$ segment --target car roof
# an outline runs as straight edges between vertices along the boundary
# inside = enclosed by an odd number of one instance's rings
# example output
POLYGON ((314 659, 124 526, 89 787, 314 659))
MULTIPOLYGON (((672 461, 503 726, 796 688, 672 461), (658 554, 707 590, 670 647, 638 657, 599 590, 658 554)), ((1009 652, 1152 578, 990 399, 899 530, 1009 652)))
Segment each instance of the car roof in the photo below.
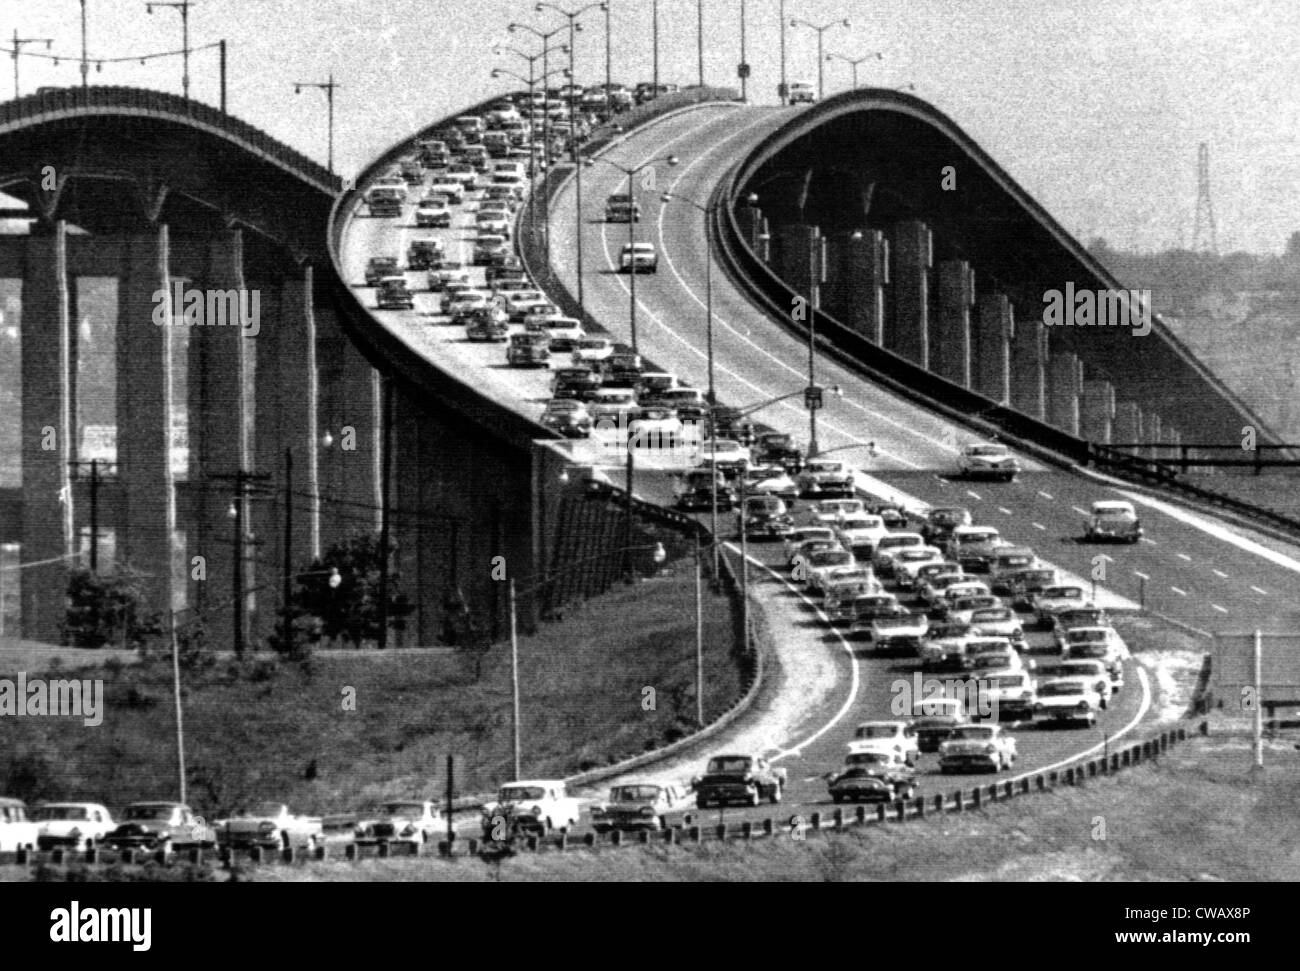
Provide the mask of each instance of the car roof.
POLYGON ((521 787, 525 786, 542 787, 559 787, 563 788, 566 783, 562 780, 551 779, 547 780, 520 780, 501 783, 500 787, 521 787))

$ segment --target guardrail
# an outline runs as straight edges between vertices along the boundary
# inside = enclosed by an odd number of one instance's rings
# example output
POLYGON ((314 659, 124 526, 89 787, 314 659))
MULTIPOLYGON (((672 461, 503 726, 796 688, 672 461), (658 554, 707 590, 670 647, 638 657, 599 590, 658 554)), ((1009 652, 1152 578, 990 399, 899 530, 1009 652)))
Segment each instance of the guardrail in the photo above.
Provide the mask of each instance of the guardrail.
POLYGON ((220 130, 254 150, 297 172, 331 192, 337 191, 342 185, 341 179, 313 160, 278 141, 265 132, 233 116, 201 102, 156 90, 113 86, 77 86, 43 91, 0 103, 0 133, 16 123, 93 111, 117 109, 125 112, 178 116, 199 124, 220 130))
MULTIPOLYGON (((912 822, 939 815, 959 815, 1023 797, 1082 787, 1091 782, 1154 761, 1188 738, 1188 730, 1182 726, 1093 759, 1081 760, 1075 765, 966 789, 879 804, 872 811, 860 804, 850 813, 839 807, 828 814, 817 812, 729 824, 674 826, 653 832, 597 834, 591 831, 578 840, 564 833, 552 837, 530 836, 508 843, 510 850, 541 851, 565 851, 647 844, 698 845, 704 842, 748 841, 785 835, 800 839, 811 833, 841 832, 849 828, 912 822)), ((12 855, 16 864, 82 862, 89 865, 144 862, 201 864, 214 856, 233 865, 237 858, 225 852, 189 850, 182 861, 178 854, 151 853, 140 856, 133 851, 72 853, 59 850, 34 854, 24 850, 12 855)), ((398 856, 491 857, 505 844, 470 839, 425 846, 414 844, 379 845, 371 855, 352 842, 344 847, 344 860, 398 856)), ((249 863, 278 862, 288 864, 331 859, 328 846, 318 846, 314 852, 299 853, 289 848, 269 856, 256 848, 248 852, 249 863)))

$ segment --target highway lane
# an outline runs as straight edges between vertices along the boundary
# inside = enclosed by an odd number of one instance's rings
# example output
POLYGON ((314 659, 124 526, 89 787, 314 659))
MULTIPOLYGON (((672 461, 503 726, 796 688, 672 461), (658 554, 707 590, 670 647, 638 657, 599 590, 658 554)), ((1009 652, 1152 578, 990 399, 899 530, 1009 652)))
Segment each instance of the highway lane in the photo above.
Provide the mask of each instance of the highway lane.
MULTIPOLYGON (((1294 627, 1300 620, 1300 549, 1218 521, 1209 512, 1191 517, 1175 505, 1140 510, 1148 537, 1136 548, 1078 544, 1085 512, 1096 499, 1136 496, 1073 472, 1056 470, 1020 455, 1025 474, 1013 485, 951 481, 957 450, 972 434, 822 358, 818 364, 818 383, 843 387, 843 398, 828 397, 818 423, 820 444, 826 449, 876 442, 878 456, 847 448, 840 456, 926 505, 959 502, 1014 541, 1032 546, 1057 565, 1089 580, 1097 570, 1101 591, 1136 600, 1144 576, 1146 604, 1166 615, 1204 630, 1294 627)), ((740 108, 715 114, 702 126, 677 118, 636 130, 607 156, 629 167, 673 151, 681 157, 679 167, 658 169, 655 190, 638 193, 645 216, 637 238, 654 240, 660 252, 660 272, 638 277, 638 332, 643 353, 701 388, 707 384, 704 326, 704 258, 708 250, 702 219, 695 209, 658 201, 664 189, 705 203, 712 186, 753 144, 797 110, 740 108)), ((720 401, 742 407, 806 385, 807 345, 756 309, 716 268, 713 274, 715 373, 720 401)), ((588 309, 622 339, 630 338, 628 278, 613 272, 626 227, 601 222, 606 195, 625 190, 625 177, 615 168, 599 164, 587 170, 584 195, 585 292, 588 309)), ((772 426, 807 441, 807 414, 797 397, 763 410, 759 416, 772 426)), ((555 268, 572 288, 576 280, 572 219, 556 222, 555 268)), ((557 199, 556 212, 572 212, 572 188, 557 199)))

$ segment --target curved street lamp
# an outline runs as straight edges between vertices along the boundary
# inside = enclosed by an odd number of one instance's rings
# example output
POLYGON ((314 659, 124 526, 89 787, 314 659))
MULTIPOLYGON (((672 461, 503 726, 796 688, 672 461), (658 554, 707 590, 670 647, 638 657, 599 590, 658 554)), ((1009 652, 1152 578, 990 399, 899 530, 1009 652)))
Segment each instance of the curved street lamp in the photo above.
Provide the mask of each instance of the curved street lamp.
POLYGON ((811 22, 800 18, 791 18, 790 27, 805 27, 816 32, 818 40, 818 101, 822 100, 824 96, 824 70, 825 57, 823 47, 823 40, 825 32, 834 27, 841 26, 845 28, 850 27, 850 19, 846 17, 841 19, 830 21, 820 25, 811 22))
POLYGON ((856 58, 850 58, 844 55, 829 51, 825 56, 825 61, 839 60, 849 64, 852 70, 852 89, 856 90, 858 86, 858 65, 870 60, 883 60, 882 52, 875 52, 856 58))

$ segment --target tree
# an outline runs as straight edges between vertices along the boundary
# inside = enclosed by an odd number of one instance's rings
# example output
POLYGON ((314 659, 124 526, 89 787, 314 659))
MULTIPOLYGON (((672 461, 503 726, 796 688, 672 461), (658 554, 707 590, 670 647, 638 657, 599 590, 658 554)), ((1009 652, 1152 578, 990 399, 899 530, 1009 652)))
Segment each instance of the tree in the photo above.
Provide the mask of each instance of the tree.
POLYGON ((70 570, 68 584, 68 610, 62 628, 64 641, 78 647, 97 648, 115 644, 124 648, 139 649, 149 638, 158 636, 163 631, 160 615, 147 609, 140 576, 127 567, 109 575, 100 575, 84 569, 70 570))
MULTIPOLYGON (((309 644, 317 642, 323 637, 333 641, 341 638, 359 648, 364 641, 379 638, 381 615, 379 590, 382 570, 378 535, 368 534, 354 536, 332 547, 297 577, 297 588, 293 597, 295 637, 304 636, 309 644)), ((414 606, 401 590, 401 576, 394 566, 397 554, 397 545, 389 543, 388 620, 392 629, 402 630, 414 606)))

